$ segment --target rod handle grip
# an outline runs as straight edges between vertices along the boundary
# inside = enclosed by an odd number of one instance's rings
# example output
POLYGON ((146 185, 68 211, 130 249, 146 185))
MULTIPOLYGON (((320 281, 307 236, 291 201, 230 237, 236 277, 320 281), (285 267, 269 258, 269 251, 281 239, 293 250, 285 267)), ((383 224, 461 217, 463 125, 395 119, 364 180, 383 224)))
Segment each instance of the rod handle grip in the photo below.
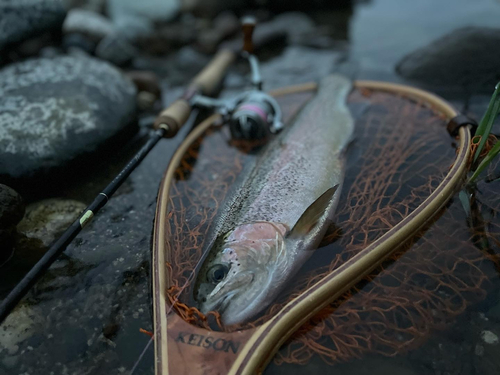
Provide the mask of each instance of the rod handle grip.
POLYGON ((210 95, 215 92, 221 83, 225 75, 227 68, 233 63, 236 58, 236 56, 234 52, 230 50, 220 50, 206 67, 192 80, 192 85, 199 89, 203 95, 210 95))
POLYGON ((165 137, 169 138, 175 136, 182 126, 185 124, 189 117, 191 112, 191 107, 188 101, 184 99, 179 99, 173 103, 159 114, 155 121, 154 126, 157 129, 161 128, 165 129, 165 137))

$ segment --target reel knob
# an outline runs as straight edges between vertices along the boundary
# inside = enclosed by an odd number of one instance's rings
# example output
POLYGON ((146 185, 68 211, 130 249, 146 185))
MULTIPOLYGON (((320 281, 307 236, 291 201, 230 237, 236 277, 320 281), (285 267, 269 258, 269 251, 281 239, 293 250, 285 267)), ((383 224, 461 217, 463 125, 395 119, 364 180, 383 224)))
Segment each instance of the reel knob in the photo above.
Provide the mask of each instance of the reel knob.
POLYGON ((232 137, 236 139, 255 140, 261 140, 265 139, 272 134, 275 134, 281 130, 283 126, 281 122, 281 111, 278 104, 274 98, 263 92, 259 91, 253 91, 242 94, 235 102, 234 109, 230 111, 229 125, 232 137))
POLYGON ((237 107, 231 116, 229 124, 232 137, 236 139, 255 140, 261 140, 267 138, 271 133, 270 127, 273 119, 272 108, 268 103, 262 101, 260 102, 244 102, 237 107))

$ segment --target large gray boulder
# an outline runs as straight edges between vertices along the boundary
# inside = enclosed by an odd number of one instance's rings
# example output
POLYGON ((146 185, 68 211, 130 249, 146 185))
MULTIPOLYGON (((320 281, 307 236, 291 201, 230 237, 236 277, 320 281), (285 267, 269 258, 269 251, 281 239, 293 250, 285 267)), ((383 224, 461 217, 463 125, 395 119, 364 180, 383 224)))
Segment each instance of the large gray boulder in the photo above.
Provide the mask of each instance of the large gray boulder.
POLYGON ((103 143, 118 133, 133 121, 136 108, 136 90, 134 85, 118 70, 107 63, 88 57, 60 56, 52 59, 48 58, 34 59, 8 66, 0 71, 0 161, 0 175, 12 179, 24 179, 37 175, 45 175, 84 155, 89 155, 103 143))
POLYGON ((408 79, 436 86, 445 86, 449 88, 463 88, 471 92, 492 92, 496 83, 500 80, 500 29, 494 28, 472 27, 466 27, 454 31, 440 38, 428 45, 413 52, 402 59, 398 64, 396 70, 402 76, 408 79))
POLYGON ((40 32, 44 32, 55 29, 61 29, 66 13, 61 0, 0 0, 0 50, 7 45, 17 43, 30 37, 35 35, 40 32))

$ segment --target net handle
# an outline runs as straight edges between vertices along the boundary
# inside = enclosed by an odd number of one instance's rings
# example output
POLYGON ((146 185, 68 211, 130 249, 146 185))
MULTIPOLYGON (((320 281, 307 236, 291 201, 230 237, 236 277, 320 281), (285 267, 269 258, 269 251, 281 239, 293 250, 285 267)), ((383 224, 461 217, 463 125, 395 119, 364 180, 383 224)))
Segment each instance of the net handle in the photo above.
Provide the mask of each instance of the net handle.
MULTIPOLYGON (((470 152, 469 147, 471 136, 469 127, 460 127, 458 136, 459 142, 458 151, 451 169, 438 187, 425 201, 403 220, 376 241, 283 307, 272 319, 260 326, 240 350, 228 374, 253 374, 261 372, 282 344, 306 321, 324 307, 343 294, 374 269, 406 240, 416 232, 439 211, 461 185, 467 171, 470 152)), ((167 250, 164 241, 167 216, 168 197, 175 171, 185 153, 191 145, 197 139, 216 122, 220 120, 220 115, 213 115, 197 126, 185 139, 172 158, 161 185, 158 197, 153 247, 154 303, 156 373, 168 374, 167 325, 167 310, 165 290, 167 283, 167 273, 165 265, 167 250)), ((449 120, 455 117, 457 113, 452 106, 437 96, 422 90, 403 85, 373 81, 357 81, 353 85, 359 89, 368 89, 387 92, 404 96, 417 101, 444 115, 449 120)), ((274 96, 278 96, 316 90, 317 84, 309 83, 270 92, 274 96)))

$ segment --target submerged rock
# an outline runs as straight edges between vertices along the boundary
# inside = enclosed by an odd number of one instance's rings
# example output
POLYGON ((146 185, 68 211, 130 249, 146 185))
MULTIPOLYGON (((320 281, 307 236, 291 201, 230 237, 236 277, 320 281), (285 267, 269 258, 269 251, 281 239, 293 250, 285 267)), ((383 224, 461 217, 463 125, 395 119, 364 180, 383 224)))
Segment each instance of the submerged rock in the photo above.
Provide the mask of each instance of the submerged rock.
POLYGON ((484 343, 491 345, 495 345, 499 343, 499 339, 497 335, 491 331, 487 330, 485 330, 481 332, 481 337, 484 343))
POLYGON ((83 203, 74 200, 54 199, 48 199, 32 204, 27 207, 26 214, 23 220, 18 224, 18 232, 31 239, 39 239, 43 245, 47 247, 74 222, 86 207, 83 203))
POLYGON ((46 174, 64 166, 71 161, 84 155, 88 155, 104 142, 114 136, 133 121, 136 107, 135 97, 136 93, 135 87, 123 74, 107 63, 88 57, 76 57, 62 56, 51 59, 47 58, 34 59, 11 65, 0 71, 0 95, 3 99, 0 105, 0 176, 6 176, 12 179, 25 179, 29 177, 46 174))
POLYGON ((64 20, 66 13, 61 0, 2 0, 0 3, 0 50, 7 45, 19 42, 32 36, 38 33, 56 29, 60 29, 64 20))
POLYGON ((464 88, 470 91, 491 93, 500 78, 500 53, 498 47, 500 43, 500 28, 466 27, 454 31, 438 39, 427 46, 413 52, 402 59, 398 64, 396 70, 403 77, 432 85, 442 85, 453 88, 464 88))
POLYGON ((20 305, 10 314, 0 326, 0 352, 3 357, 15 355, 19 352, 20 346, 23 342, 34 334, 34 333, 43 328, 43 318, 37 308, 25 305, 20 305))

